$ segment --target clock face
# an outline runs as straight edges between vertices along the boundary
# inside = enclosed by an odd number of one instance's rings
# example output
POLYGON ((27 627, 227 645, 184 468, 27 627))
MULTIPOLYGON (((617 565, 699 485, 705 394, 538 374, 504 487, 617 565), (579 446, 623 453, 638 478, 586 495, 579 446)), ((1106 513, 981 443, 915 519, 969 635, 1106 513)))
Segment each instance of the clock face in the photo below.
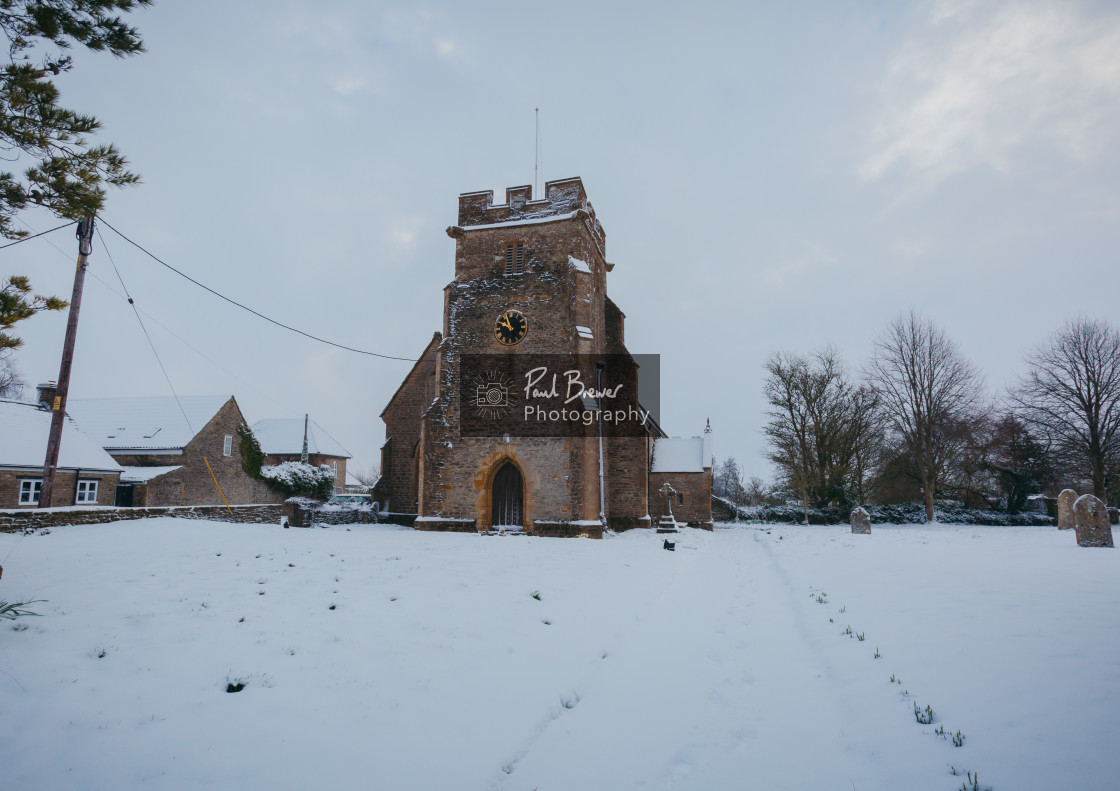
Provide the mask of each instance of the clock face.
POLYGON ((527 335, 527 321, 524 315, 516 310, 508 310, 497 317, 494 331, 498 342, 506 346, 512 346, 518 344, 527 335))

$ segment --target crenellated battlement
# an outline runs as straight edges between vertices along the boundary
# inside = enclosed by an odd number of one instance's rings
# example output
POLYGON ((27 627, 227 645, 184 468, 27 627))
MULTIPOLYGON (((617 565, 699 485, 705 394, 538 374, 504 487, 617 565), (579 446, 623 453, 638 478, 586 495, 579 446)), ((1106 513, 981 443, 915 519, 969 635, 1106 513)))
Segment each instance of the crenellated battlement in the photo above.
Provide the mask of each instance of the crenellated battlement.
POLYGON ((458 222, 455 231, 469 230, 483 226, 507 223, 546 221, 550 218, 579 213, 602 251, 605 244, 605 233, 595 216, 595 211, 587 197, 582 181, 579 177, 545 182, 545 198, 533 200, 532 185, 527 185, 507 188, 505 204, 493 205, 494 194, 492 190, 460 194, 459 200, 458 222))

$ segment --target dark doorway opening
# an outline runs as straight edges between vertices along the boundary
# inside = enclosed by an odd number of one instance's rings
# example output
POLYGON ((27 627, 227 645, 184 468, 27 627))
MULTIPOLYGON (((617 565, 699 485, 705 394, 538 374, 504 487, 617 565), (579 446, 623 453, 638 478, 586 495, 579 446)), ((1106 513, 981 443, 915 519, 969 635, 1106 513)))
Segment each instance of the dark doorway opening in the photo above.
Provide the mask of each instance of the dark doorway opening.
POLYGON ((499 470, 495 476, 492 489, 492 527, 497 530, 523 530, 523 480, 520 472, 515 465, 507 461, 499 470))

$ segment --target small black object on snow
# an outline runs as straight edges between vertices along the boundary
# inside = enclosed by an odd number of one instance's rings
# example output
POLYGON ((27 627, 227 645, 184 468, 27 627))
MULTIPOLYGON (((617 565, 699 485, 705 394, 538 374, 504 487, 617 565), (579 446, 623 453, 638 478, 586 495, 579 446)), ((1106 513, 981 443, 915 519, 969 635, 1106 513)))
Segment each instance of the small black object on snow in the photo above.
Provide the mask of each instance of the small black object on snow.
POLYGON ((675 542, 672 542, 666 539, 663 544, 663 549, 671 551, 675 551, 675 542))
POLYGON ((236 683, 228 682, 226 692, 229 693, 234 693, 242 691, 246 686, 244 682, 239 681, 236 683))

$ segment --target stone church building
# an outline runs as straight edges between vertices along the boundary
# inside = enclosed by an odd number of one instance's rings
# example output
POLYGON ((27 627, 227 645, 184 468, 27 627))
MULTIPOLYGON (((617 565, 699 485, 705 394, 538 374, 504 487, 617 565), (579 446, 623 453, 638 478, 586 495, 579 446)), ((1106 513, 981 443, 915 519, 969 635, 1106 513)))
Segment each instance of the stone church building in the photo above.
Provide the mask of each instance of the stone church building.
POLYGON ((455 279, 444 288, 444 321, 381 414, 386 426, 380 477, 373 494, 384 512, 413 515, 418 529, 465 531, 520 531, 540 535, 601 537, 603 527, 619 530, 654 526, 670 506, 678 523, 711 527, 712 448, 710 427, 699 437, 671 438, 632 400, 627 426, 607 425, 607 398, 615 396, 602 381, 605 359, 633 361, 625 345, 625 315, 607 295, 607 277, 614 267, 605 257, 605 234, 579 178, 547 182, 543 199, 534 199, 529 186, 506 189, 506 203, 494 206, 492 191, 461 194, 457 223, 446 231, 455 241, 455 279), (525 385, 518 375, 476 385, 469 380, 480 359, 499 372, 531 360, 590 361, 583 383, 600 384, 577 399, 553 400, 579 408, 587 420, 544 436, 504 429, 490 436, 466 428, 490 404, 505 407, 511 421, 522 413, 505 402, 547 395, 525 385))

